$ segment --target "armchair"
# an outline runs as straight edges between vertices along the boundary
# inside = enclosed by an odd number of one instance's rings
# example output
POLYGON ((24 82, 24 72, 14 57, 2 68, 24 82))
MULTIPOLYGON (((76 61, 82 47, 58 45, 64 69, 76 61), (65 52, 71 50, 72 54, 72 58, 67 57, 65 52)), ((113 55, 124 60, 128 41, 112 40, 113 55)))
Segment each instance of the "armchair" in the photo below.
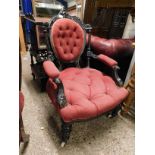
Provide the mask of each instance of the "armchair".
POLYGON ((53 50, 59 64, 59 69, 52 61, 48 60, 43 62, 43 67, 45 72, 49 78, 47 82, 46 90, 51 101, 57 110, 59 114, 62 121, 61 132, 61 146, 64 146, 69 138, 70 133, 72 129, 72 124, 77 121, 81 121, 93 118, 108 112, 112 115, 114 111, 127 96, 128 92, 125 88, 121 87, 122 83, 120 79, 117 74, 118 67, 116 61, 109 57, 102 54, 97 55, 92 52, 90 48, 90 41, 88 44, 87 49, 88 65, 84 68, 80 68, 79 62, 81 54, 82 54, 86 45, 86 29, 89 34, 89 41, 91 40, 90 29, 87 24, 86 26, 74 17, 72 17, 64 13, 62 17, 59 15, 51 21, 49 28, 50 32, 49 36, 52 49, 53 50), (109 65, 114 72, 115 80, 103 73, 95 69, 89 67, 89 60, 93 58, 103 62, 104 64, 109 65))

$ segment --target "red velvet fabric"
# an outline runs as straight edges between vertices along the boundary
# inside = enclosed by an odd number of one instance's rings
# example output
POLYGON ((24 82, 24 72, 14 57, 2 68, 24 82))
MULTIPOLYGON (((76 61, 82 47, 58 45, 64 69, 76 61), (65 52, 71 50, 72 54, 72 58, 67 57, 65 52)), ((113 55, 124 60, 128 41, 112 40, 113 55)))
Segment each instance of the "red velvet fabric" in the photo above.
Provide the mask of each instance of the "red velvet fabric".
POLYGON ((100 53, 97 57, 97 59, 108 65, 109 67, 113 67, 113 66, 117 65, 117 61, 116 61, 109 57, 105 55, 101 54, 100 53))
MULTIPOLYGON (((19 92, 19 123, 20 123, 20 121, 22 119, 22 111, 23 111, 23 107, 24 107, 24 96, 23 93, 21 91, 19 92)), ((21 135, 21 131, 19 127, 19 142, 21 142, 22 141, 22 135, 21 135)), ((19 124, 20 125, 20 124, 19 124)))
MULTIPOLYGON (((116 56, 120 57, 121 55, 121 57, 129 55, 132 55, 134 51, 134 48, 132 44, 135 41, 132 39, 107 39, 91 35, 91 46, 96 54, 104 54, 110 57, 114 57, 116 56)), ((88 34, 87 36, 87 43, 88 41, 88 34)))
POLYGON ((67 62, 75 61, 80 55, 83 50, 85 42, 85 35, 83 30, 79 24, 70 19, 64 18, 62 19, 55 20, 57 21, 52 25, 51 32, 51 43, 55 50, 54 51, 59 59, 62 61, 67 62))
POLYGON ((21 115, 24 105, 24 96, 22 92, 20 90, 19 95, 19 111, 21 115))
POLYGON ((70 122, 76 120, 80 120, 92 118, 97 116, 112 109, 122 102, 127 96, 128 92, 125 88, 121 88, 117 86, 116 85, 112 78, 101 73, 101 72, 94 69, 86 68, 82 69, 78 68, 70 68, 66 69, 61 72, 59 77, 62 81, 64 86, 66 99, 67 97, 68 104, 67 106, 61 109, 59 109, 55 99, 56 93, 56 86, 52 80, 53 79, 49 79, 47 83, 47 90, 48 94, 52 101, 52 102, 58 110, 61 116, 65 122, 70 122))
POLYGON ((44 61, 43 63, 43 67, 45 72, 49 77, 54 78, 58 77, 60 72, 59 71, 53 62, 49 61, 44 61))

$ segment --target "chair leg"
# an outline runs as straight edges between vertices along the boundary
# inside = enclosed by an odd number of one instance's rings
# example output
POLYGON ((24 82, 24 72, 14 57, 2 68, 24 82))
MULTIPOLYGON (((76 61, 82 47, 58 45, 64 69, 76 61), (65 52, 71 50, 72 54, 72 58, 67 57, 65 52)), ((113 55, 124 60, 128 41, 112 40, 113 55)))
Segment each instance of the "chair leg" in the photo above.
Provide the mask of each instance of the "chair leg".
POLYGON ((67 142, 68 138, 69 139, 72 128, 72 124, 71 123, 67 123, 62 120, 61 131, 61 147, 65 147, 64 146, 67 142))
POLYGON ((32 73, 33 80, 37 79, 35 77, 35 75, 36 74, 32 73))
POLYGON ((118 112, 121 108, 121 106, 119 104, 117 107, 112 110, 113 111, 108 112, 107 116, 108 118, 112 118, 116 116, 117 116, 118 112))
POLYGON ((20 136, 20 142, 24 142, 24 145, 27 145, 29 141, 29 135, 25 133, 23 122, 22 117, 21 117, 19 122, 20 124, 19 123, 20 129, 19 128, 20 136))

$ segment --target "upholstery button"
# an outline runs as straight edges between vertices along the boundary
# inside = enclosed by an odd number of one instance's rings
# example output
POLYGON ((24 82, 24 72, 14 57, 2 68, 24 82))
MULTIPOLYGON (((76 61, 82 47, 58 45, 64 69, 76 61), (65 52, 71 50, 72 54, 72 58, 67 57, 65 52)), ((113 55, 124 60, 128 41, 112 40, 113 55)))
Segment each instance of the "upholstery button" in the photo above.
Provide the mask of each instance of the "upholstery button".
POLYGON ((86 85, 91 86, 91 84, 89 83, 86 85))
POLYGON ((76 31, 76 27, 74 27, 74 31, 76 31))
POLYGON ((87 99, 90 101, 91 101, 90 95, 87 99))
POLYGON ((76 47, 76 43, 74 43, 74 47, 76 47))

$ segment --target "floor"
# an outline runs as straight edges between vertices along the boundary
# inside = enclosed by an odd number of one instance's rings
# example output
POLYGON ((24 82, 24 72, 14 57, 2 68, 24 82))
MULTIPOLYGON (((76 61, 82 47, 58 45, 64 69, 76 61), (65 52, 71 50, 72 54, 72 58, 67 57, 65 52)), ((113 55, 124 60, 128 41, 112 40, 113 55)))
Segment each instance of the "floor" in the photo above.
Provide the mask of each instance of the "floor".
POLYGON ((22 57, 22 66, 23 70, 22 77, 23 75, 22 86, 22 90, 24 94, 25 98, 25 106, 23 112, 23 119, 25 127, 26 132, 30 135, 30 141, 26 149, 22 155, 134 155, 135 147, 134 142, 135 144, 135 126, 132 120, 125 119, 119 116, 112 119, 110 119, 104 116, 99 117, 95 119, 85 122, 81 122, 73 124, 73 128, 70 139, 65 147, 63 148, 60 147, 59 134, 60 124, 60 120, 46 93, 41 93, 35 81, 32 80, 30 65, 30 61, 29 54, 22 57))

